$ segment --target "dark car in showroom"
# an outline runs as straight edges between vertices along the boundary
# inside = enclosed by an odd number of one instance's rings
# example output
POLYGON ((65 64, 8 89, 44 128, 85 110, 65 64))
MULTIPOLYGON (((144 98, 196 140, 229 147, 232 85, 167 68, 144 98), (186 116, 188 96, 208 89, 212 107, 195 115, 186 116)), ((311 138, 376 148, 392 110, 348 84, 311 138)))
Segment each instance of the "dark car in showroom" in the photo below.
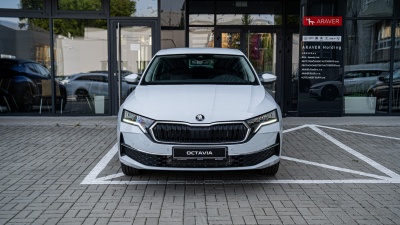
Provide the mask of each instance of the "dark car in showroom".
MULTIPOLYGON (((40 106, 35 109, 40 108, 40 113, 45 103, 47 106, 51 105, 51 75, 48 69, 44 66, 37 62, 30 60, 11 58, 0 58, 0 106, 5 106, 9 111, 30 112, 34 110, 34 106, 40 106)), ((56 109, 62 110, 65 106, 67 100, 65 87, 63 85, 56 81, 56 109)))
MULTIPOLYGON (((369 107, 378 109, 378 110, 387 108, 389 100, 389 85, 390 73, 387 73, 383 76, 379 77, 378 81, 368 89, 367 93, 368 97, 373 97, 367 99, 369 107), (376 98, 376 101, 373 101, 373 98, 376 98)), ((392 102, 392 106, 393 110, 400 110, 400 69, 394 71, 393 76, 392 102)))

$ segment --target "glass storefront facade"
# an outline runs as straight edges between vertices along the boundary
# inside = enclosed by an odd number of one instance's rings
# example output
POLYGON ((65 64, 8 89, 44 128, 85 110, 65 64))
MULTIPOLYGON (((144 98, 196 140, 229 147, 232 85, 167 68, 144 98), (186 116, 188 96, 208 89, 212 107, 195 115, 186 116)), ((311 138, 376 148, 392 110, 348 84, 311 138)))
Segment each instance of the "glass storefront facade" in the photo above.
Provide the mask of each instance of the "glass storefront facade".
MULTIPOLYGON (((299 58, 301 54, 302 5, 309 4, 312 10, 314 0, 270 0, 260 1, 206 0, 49 0, 6 0, 0 2, 0 115, 116 115, 120 104, 136 86, 125 83, 124 76, 135 73, 140 75, 153 55, 160 49, 180 47, 215 47, 239 49, 247 55, 259 75, 269 73, 278 77, 276 83, 264 86, 275 98, 286 116, 297 115, 299 104, 309 92, 312 84, 299 79, 299 58)), ((334 10, 342 12, 343 24, 343 75, 340 81, 343 85, 340 104, 334 104, 341 115, 400 115, 400 2, 393 0, 347 0, 345 4, 340 4, 341 10, 323 7, 327 14, 334 10)), ((310 104, 325 105, 328 101, 316 101, 310 104)))
POLYGON ((141 74, 151 58, 155 49, 160 49, 159 45, 153 43, 160 40, 155 28, 158 23, 158 0, 145 1, 131 0, 118 1, 114 0, 59 0, 55 1, 47 0, 7 0, 0 2, 0 74, 0 115, 116 115, 119 106, 134 88, 134 85, 125 83, 124 76, 134 73, 141 74))
POLYGON ((397 19, 400 15, 398 5, 398 1, 390 0, 355 0, 347 2, 347 18, 345 26, 344 79, 344 114, 360 114, 383 115, 394 114, 399 113, 399 99, 398 95, 399 91, 396 78, 400 68, 398 58, 400 48, 399 44, 400 40, 400 32, 397 19))

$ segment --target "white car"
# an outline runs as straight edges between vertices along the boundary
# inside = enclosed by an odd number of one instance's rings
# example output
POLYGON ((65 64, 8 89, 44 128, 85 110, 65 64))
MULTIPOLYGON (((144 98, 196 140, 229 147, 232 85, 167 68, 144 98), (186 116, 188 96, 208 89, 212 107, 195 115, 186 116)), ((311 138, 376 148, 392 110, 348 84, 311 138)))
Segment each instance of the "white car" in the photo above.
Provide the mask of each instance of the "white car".
MULTIPOLYGON (((243 53, 239 50, 211 48, 177 48, 159 51, 153 58, 141 77, 136 89, 131 93, 120 108, 117 125, 119 157, 123 173, 127 175, 136 175, 142 170, 209 171, 236 170, 248 170, 259 169, 262 174, 269 175, 275 175, 278 171, 282 147, 282 115, 279 107, 269 93, 265 90, 254 69, 243 53)), ((270 74, 262 74, 263 82, 274 82, 276 77, 270 74)), ((126 77, 126 81, 131 83, 138 82, 138 75, 133 74, 126 77)))
POLYGON ((361 94, 361 96, 365 96, 367 93, 369 87, 373 85, 380 80, 379 79, 379 78, 387 73, 388 72, 382 69, 365 69, 363 70, 359 69, 361 70, 350 71, 346 71, 344 78, 345 92, 346 95, 357 94, 361 94))
MULTIPOLYGON (((66 86, 67 93, 69 98, 83 99, 86 98, 91 97, 95 95, 102 95, 108 97, 108 72, 91 72, 87 73, 80 73, 68 76, 60 82, 66 86)), ((134 85, 130 85, 126 83, 124 78, 121 83, 122 93, 122 98, 126 98, 129 94, 134 89, 134 85)))

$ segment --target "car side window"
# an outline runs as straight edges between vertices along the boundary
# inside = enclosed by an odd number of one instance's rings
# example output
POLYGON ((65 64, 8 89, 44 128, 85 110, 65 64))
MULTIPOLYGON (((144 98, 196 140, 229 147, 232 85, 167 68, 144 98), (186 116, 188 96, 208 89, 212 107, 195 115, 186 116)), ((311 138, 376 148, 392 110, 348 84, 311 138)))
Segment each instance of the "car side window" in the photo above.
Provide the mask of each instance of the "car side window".
POLYGON ((363 74, 360 72, 348 72, 347 74, 346 72, 345 78, 347 79, 351 79, 363 77, 363 74))
POLYGON ((26 63, 24 64, 25 66, 29 71, 33 73, 40 74, 40 73, 33 63, 26 63))
POLYGON ((393 80, 398 79, 400 79, 400 70, 399 70, 395 71, 395 72, 393 76, 393 80))
POLYGON ((82 81, 90 81, 90 77, 86 76, 82 76, 80 77, 79 77, 75 80, 82 81))
POLYGON ((90 80, 96 82, 100 82, 100 77, 98 76, 92 76, 91 75, 90 80))
POLYGON ((50 72, 44 67, 38 64, 33 65, 38 69, 36 70, 40 72, 39 73, 48 78, 50 78, 50 72))
POLYGON ((105 81, 104 77, 106 76, 93 76, 93 81, 104 83, 105 82, 104 79, 105 81))
POLYGON ((373 72, 368 72, 366 73, 366 77, 375 77, 381 74, 381 72, 377 71, 371 71, 373 72))

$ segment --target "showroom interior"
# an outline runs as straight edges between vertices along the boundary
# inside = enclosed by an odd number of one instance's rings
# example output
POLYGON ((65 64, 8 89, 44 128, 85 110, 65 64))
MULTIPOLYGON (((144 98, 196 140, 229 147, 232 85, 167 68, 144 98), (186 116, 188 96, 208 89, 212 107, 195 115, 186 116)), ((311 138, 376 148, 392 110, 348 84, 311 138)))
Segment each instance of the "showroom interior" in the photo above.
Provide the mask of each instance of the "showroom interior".
POLYGON ((265 87, 280 106, 284 116, 325 116, 374 115, 383 116, 400 115, 400 2, 395 0, 265 0, 261 1, 203 0, 1 0, 0 8, 0 116, 84 116, 117 115, 119 107, 135 88, 135 84, 129 84, 124 80, 125 75, 143 73, 149 61, 158 50, 181 47, 211 47, 239 49, 244 52, 258 74, 270 73, 277 77, 276 83, 266 83, 265 87), (333 18, 341 23, 311 25, 308 19, 326 19, 333 18))

